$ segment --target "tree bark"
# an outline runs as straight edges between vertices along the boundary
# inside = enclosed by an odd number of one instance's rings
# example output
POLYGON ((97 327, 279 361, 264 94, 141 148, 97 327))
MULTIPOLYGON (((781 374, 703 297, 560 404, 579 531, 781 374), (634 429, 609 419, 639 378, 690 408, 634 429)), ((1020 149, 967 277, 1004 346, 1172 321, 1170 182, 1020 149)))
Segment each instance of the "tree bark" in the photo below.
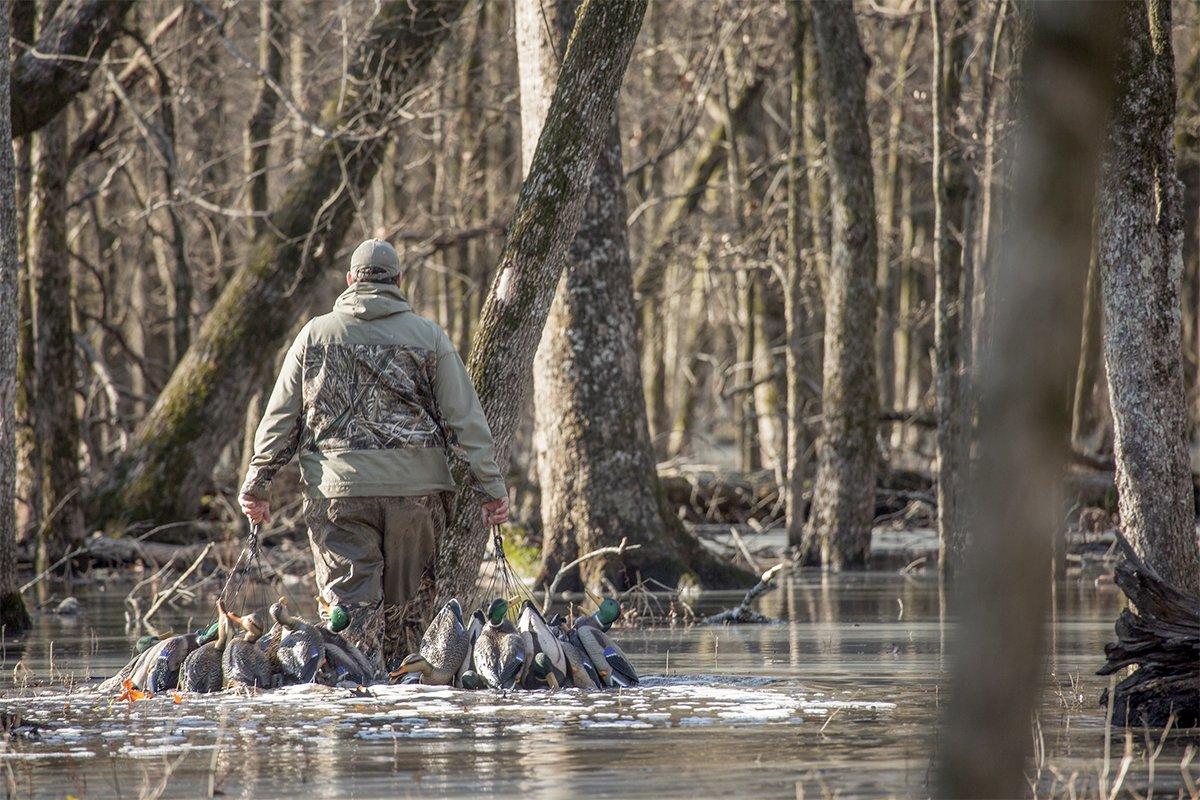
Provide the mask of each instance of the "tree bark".
POLYGON ((16 386, 17 368, 19 256, 17 230, 18 220, 14 162, 9 114, 9 88, 12 69, 9 24, 11 9, 9 0, 0 0, 0 629, 5 637, 30 627, 30 619, 18 588, 16 572, 16 542, 17 524, 15 502, 16 450, 16 386))
POLYGON ((281 198, 265 232, 253 241, 245 264, 233 275, 152 409, 137 430, 132 445, 91 501, 91 513, 98 523, 120 517, 172 521, 191 515, 222 449, 240 432, 249 395, 259 384, 264 367, 309 299, 309 290, 324 275, 354 217, 355 199, 367 190, 378 169, 387 140, 386 128, 404 93, 420 80, 428 63, 464 7, 466 0, 394 0, 383 5, 358 47, 344 99, 330 104, 321 124, 333 133, 307 161, 290 190, 281 198))
POLYGON ((1122 52, 1118 104, 1110 130, 1101 188, 1099 261, 1103 283, 1105 359, 1114 421, 1114 442, 1122 530, 1140 557, 1169 582, 1192 594, 1200 593, 1200 554, 1197 549, 1194 503, 1188 447, 1189 421, 1183 371, 1180 285, 1182 269, 1182 189, 1176 173, 1174 147, 1175 86, 1169 3, 1159 0, 1132 0, 1124 4, 1128 36, 1122 52))
POLYGON ((811 215, 805 215, 806 158, 805 141, 806 109, 804 93, 806 75, 805 36, 811 27, 802 0, 789 0, 788 11, 791 36, 791 66, 789 104, 790 121, 787 174, 787 259, 783 278, 787 349, 785 362, 787 402, 786 418, 785 517, 789 547, 801 547, 804 539, 805 506, 803 496, 809 445, 809 427, 806 420, 817 399, 805 376, 819 372, 819 355, 815 352, 814 321, 819 318, 821 301, 811 215))
POLYGON ((52 19, 42 27, 35 51, 22 54, 13 66, 10 95, 12 130, 13 137, 24 136, 50 122, 89 82, 92 74, 119 33, 125 17, 134 4, 134 0, 64 0, 52 19))
MULTIPOLYGON (((498 273, 477 327, 469 367, 493 433, 501 466, 506 468, 520 411, 529 402, 532 363, 571 243, 575 240, 590 189, 590 177, 605 137, 610 134, 617 95, 645 10, 646 0, 587 0, 581 9, 562 63, 558 81, 501 255, 498 273)), ((485 536, 477 504, 470 488, 459 491, 453 523, 440 541, 436 574, 436 595, 473 597, 485 536)))
POLYGON ((967 466, 962 396, 963 243, 961 238, 967 189, 967 167, 964 163, 958 124, 961 102, 961 80, 965 65, 966 24, 969 20, 970 2, 958 2, 947 16, 941 0, 930 0, 933 43, 933 185, 934 201, 935 343, 937 431, 936 448, 938 471, 937 498, 940 551, 939 570, 944 575, 951 575, 960 568, 966 533, 959 507, 960 486, 967 466))
POLYGON ((1094 252, 1089 268, 1085 292, 1079 361, 1074 392, 1071 437, 1073 446, 1083 452, 1093 455, 1103 455, 1108 450, 1109 408, 1106 380, 1103 374, 1103 338, 1101 280, 1099 275, 1098 254, 1094 252))
POLYGON ((940 798, 1013 797, 1027 793, 1026 760, 1031 746, 1030 724, 1044 684, 1045 625, 1049 613, 1051 544, 1061 530, 1060 489, 1067 460, 1069 389, 1077 352, 1081 300, 1090 247, 1092 208, 1105 121, 1111 106, 1113 63, 1122 28, 1120 6, 1102 1, 1031 4, 1023 64, 1024 128, 1015 152, 1013 217, 994 272, 994 333, 978 372, 980 407, 979 463, 970 475, 966 496, 974 525, 960 586, 962 594, 951 666, 950 697, 939 732, 936 793, 940 798))
POLYGON ((37 469, 41 496, 42 533, 37 544, 36 568, 40 571, 84 538, 79 469, 79 427, 76 405, 77 377, 72 310, 72 268, 67 243, 67 131, 69 110, 65 108, 42 126, 33 139, 33 172, 31 198, 29 256, 34 327, 34 418, 41 459, 37 469))
POLYGON ((822 565, 833 570, 866 566, 873 522, 876 461, 877 401, 874 351, 876 238, 873 179, 865 95, 868 62, 860 40, 852 6, 847 2, 813 4, 812 9, 826 109, 826 136, 829 152, 832 215, 831 258, 827 277, 822 436, 807 535, 809 548, 819 543, 822 565))

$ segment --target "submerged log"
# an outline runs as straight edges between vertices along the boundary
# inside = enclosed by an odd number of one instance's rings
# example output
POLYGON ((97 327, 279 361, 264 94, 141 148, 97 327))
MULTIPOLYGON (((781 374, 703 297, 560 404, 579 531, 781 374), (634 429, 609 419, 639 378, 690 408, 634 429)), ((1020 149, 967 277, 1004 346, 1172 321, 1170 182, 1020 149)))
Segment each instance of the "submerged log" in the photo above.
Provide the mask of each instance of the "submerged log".
POLYGON ((1118 532, 1117 538, 1125 558, 1116 568, 1115 580, 1134 606, 1122 612, 1115 625, 1118 642, 1105 645, 1107 662, 1097 673, 1109 676, 1130 665, 1136 669, 1117 684, 1110 699, 1107 689, 1101 696, 1101 704, 1113 703, 1112 719, 1126 726, 1132 724, 1163 728, 1174 714, 1176 727, 1200 727, 1200 597, 1180 590, 1170 585, 1151 567, 1139 558, 1126 538, 1118 532))

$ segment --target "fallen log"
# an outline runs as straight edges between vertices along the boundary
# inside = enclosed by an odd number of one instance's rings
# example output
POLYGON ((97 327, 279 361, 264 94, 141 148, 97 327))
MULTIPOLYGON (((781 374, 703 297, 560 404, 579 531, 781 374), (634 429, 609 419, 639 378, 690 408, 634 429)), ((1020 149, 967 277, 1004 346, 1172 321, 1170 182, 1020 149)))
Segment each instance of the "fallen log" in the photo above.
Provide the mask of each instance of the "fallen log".
POLYGON ((1096 674, 1110 675, 1130 666, 1136 668, 1116 685, 1111 698, 1107 690, 1101 695, 1101 704, 1112 703, 1112 719, 1125 726, 1138 725, 1163 728, 1173 716, 1177 726, 1187 728, 1200 727, 1200 597, 1181 591, 1166 583, 1156 571, 1140 559, 1124 536, 1117 532, 1117 539, 1125 558, 1116 568, 1115 581, 1134 605, 1121 613, 1115 625, 1117 642, 1105 645, 1107 662, 1096 674))

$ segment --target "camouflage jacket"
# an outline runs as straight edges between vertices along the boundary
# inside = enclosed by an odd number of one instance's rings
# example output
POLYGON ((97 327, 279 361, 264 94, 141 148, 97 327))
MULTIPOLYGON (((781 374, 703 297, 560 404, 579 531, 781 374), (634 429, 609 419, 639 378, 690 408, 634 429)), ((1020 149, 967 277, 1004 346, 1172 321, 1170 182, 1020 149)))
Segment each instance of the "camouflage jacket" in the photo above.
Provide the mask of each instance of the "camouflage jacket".
POLYGON ((495 460, 492 436, 472 383, 457 352, 440 327, 416 314, 395 285, 355 282, 337 299, 331 313, 315 318, 304 327, 289 350, 255 437, 255 450, 241 493, 264 499, 274 474, 298 452, 304 487, 310 497, 411 496, 455 488, 447 457, 452 447, 464 457, 482 492, 495 499, 506 495, 505 485, 495 460))

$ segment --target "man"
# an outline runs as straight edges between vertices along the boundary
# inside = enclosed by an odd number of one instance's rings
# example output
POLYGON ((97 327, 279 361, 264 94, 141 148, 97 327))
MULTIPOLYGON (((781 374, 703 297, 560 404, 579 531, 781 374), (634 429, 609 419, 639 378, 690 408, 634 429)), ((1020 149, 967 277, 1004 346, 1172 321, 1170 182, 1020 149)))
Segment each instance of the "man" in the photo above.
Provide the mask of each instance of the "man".
POLYGON ((420 590, 446 522, 446 492, 455 489, 446 453, 454 446, 465 458, 475 486, 487 499, 483 504, 484 524, 499 524, 508 520, 507 490, 495 460, 492 436, 472 383, 455 348, 438 325, 416 314, 398 288, 401 270, 398 254, 386 241, 370 239, 359 245, 352 255, 346 289, 335 302, 331 313, 313 319, 304 327, 289 350, 255 437, 255 449, 239 500, 243 511, 254 524, 271 519, 267 490, 274 476, 297 452, 306 493, 304 514, 315 558, 318 587, 324 600, 347 609, 351 619, 350 633, 370 656, 387 664, 403 652, 386 652, 403 643, 395 628, 420 590))

